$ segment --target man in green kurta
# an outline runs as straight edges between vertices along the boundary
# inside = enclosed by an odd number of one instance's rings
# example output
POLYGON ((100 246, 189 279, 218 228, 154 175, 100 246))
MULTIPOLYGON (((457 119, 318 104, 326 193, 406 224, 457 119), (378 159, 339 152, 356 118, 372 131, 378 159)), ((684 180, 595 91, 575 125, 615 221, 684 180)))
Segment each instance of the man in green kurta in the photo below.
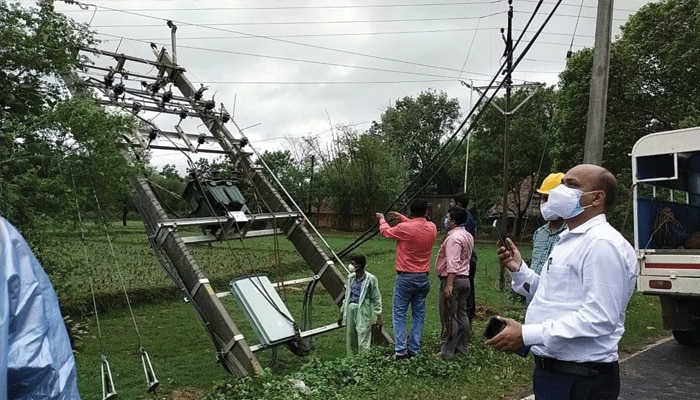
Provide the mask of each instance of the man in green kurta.
POLYGON ((382 309, 382 302, 377 279, 373 274, 365 271, 366 259, 364 255, 356 254, 351 256, 345 299, 341 311, 341 321, 346 327, 346 346, 348 357, 368 350, 371 343, 372 324, 382 325, 381 317, 382 309))

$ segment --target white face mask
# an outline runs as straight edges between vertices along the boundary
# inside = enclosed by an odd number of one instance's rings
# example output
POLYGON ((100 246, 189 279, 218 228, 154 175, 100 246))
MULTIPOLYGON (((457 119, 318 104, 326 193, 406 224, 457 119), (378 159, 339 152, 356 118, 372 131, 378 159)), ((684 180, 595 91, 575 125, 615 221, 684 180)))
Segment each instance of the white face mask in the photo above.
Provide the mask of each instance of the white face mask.
POLYGON ((348 269, 350 273, 352 273, 356 272, 356 268, 353 264, 349 264, 348 269))
POLYGON ((580 206, 580 198, 585 194, 594 193, 592 192, 587 192, 585 193, 580 190, 568 187, 562 184, 556 187, 550 191, 547 206, 552 213, 566 220, 573 218, 581 214, 585 209, 590 207, 591 205, 584 207, 580 206))
POLYGON ((556 214, 553 211, 549 206, 549 202, 548 201, 540 204, 540 210, 543 217, 546 221, 553 221, 559 219, 560 217, 556 214))

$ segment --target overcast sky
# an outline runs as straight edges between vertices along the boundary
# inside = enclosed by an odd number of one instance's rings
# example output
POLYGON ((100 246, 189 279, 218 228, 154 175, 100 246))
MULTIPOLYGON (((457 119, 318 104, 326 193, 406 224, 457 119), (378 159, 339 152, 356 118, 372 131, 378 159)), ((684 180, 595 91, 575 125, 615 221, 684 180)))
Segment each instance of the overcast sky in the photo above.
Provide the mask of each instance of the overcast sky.
MULTIPOLYGON (((164 21, 171 19, 177 26, 177 62, 187 69, 187 77, 197 86, 201 83, 212 87, 207 96, 213 95, 231 111, 236 98, 235 119, 240 127, 254 126, 244 131, 258 151, 284 149, 288 139, 312 135, 327 138, 331 124, 353 125, 363 131, 398 99, 432 88, 459 99, 463 113, 467 113, 476 94, 460 84, 460 79, 486 85, 501 65, 504 46, 499 29, 507 26, 508 1, 504 0, 225 0, 152 0, 148 1, 92 0, 83 3, 95 5, 86 10, 56 0, 56 9, 78 21, 89 23, 103 42, 100 48, 152 59, 150 41, 170 48, 170 30, 164 21)), ((513 75, 515 83, 534 81, 556 84, 560 72, 564 69, 567 51, 593 46, 597 0, 564 0, 558 11, 513 75)), ((514 38, 518 37, 537 4, 537 0, 514 0, 514 38)), ((628 17, 649 1, 643 0, 615 0, 614 35, 628 17)), ((554 5, 555 0, 547 0, 524 37, 530 39, 554 5)), ((154 164, 174 163, 184 171, 185 160, 156 153, 154 164)), ((159 115, 154 121, 164 130, 171 130, 174 123, 159 115)), ((188 131, 193 132, 204 127, 191 126, 188 131)))

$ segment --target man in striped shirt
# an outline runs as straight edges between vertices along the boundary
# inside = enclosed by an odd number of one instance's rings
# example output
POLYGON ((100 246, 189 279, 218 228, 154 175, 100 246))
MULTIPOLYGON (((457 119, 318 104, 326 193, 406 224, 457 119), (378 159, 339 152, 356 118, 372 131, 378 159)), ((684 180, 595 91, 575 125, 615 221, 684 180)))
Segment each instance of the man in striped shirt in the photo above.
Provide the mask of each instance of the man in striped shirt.
POLYGON ((553 247, 559 240, 561 232, 565 230, 567 226, 564 219, 553 213, 549 209, 547 205, 548 197, 550 191, 560 184, 564 174, 559 172, 550 174, 545 178, 537 192, 541 194, 540 210, 546 223, 537 229, 533 235, 533 242, 532 259, 530 268, 539 275, 551 252, 553 247))

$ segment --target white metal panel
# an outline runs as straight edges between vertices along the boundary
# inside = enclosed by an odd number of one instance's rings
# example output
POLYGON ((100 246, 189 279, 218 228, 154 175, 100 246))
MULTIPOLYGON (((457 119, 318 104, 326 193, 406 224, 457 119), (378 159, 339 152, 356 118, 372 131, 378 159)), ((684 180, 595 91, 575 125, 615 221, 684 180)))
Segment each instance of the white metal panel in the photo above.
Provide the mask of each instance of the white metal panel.
POLYGON ((259 275, 238 278, 231 281, 231 292, 239 303, 245 315, 263 345, 272 345, 287 341, 293 338, 295 333, 294 326, 294 319, 267 276, 259 275))

